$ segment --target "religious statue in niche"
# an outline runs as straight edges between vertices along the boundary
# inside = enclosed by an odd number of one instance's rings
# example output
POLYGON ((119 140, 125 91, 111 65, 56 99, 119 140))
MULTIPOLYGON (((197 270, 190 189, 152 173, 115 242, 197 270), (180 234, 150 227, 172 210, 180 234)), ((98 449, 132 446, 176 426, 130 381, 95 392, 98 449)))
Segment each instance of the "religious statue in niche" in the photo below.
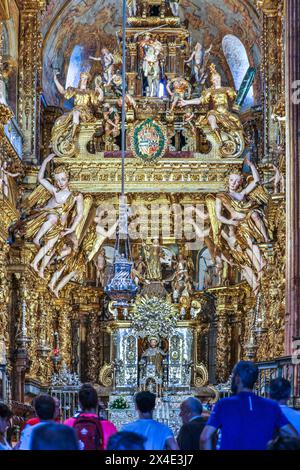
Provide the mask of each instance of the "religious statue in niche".
POLYGON ((204 84, 207 77, 206 68, 207 70, 208 60, 212 49, 212 45, 206 50, 203 45, 199 42, 197 42, 191 55, 185 62, 187 64, 192 64, 193 73, 195 78, 196 82, 200 84, 204 84))
POLYGON ((70 157, 74 156, 75 151, 74 142, 75 137, 78 127, 81 122, 91 122, 95 121, 93 110, 93 106, 98 106, 104 100, 104 94, 102 89, 99 84, 96 83, 95 90, 89 89, 88 84, 91 78, 89 73, 83 72, 80 76, 80 80, 78 88, 74 88, 70 87, 66 89, 61 85, 57 77, 57 72, 54 76, 54 80, 59 92, 67 99, 74 98, 74 108, 68 113, 57 119, 52 130, 52 145, 55 152, 58 156, 63 157, 63 156, 70 157))
POLYGON ((142 62, 142 72, 144 80, 147 82, 146 89, 146 96, 153 97, 157 97, 159 93, 159 87, 161 76, 161 57, 163 49, 162 43, 153 37, 150 33, 145 33, 144 38, 139 41, 139 45, 142 50, 143 59, 142 62))
POLYGON ((212 86, 204 90, 199 98, 188 100, 181 100, 179 104, 181 106, 198 105, 205 104, 211 107, 206 116, 200 116, 196 124, 200 129, 208 125, 214 134, 220 146, 222 156, 233 156, 236 154, 240 155, 244 147, 244 136, 243 127, 239 117, 232 112, 230 108, 234 102, 236 97, 236 93, 234 89, 229 87, 222 87, 221 76, 217 71, 213 63, 210 67, 211 73, 211 78, 212 86))
POLYGON ((150 391, 154 392, 157 391, 158 386, 161 386, 163 382, 163 371, 164 373, 163 362, 166 357, 167 357, 167 353, 160 347, 160 338, 157 336, 148 336, 148 348, 142 353, 139 365, 140 369, 140 382, 147 388, 151 387, 150 391), (154 379, 154 383, 151 382, 151 379, 154 379))
POLYGON ((21 174, 20 172, 12 172, 9 168, 9 163, 6 161, 0 161, 0 193, 1 193, 7 198, 9 198, 10 194, 10 189, 9 178, 17 178, 22 175, 21 174))
POLYGON ((180 101, 186 99, 190 99, 191 93, 191 86, 189 82, 183 78, 181 77, 177 77, 173 79, 168 81, 167 86, 167 91, 169 94, 171 98, 171 103, 170 112, 173 112, 176 107, 177 107, 180 101))
POLYGON ((81 193, 75 193, 70 190, 69 185, 69 175, 66 167, 60 166, 55 169, 53 174, 54 184, 50 183, 45 177, 45 173, 47 165, 56 156, 53 153, 46 158, 42 164, 38 174, 38 182, 48 191, 48 200, 45 205, 34 210, 25 219, 22 231, 26 239, 32 240, 39 250, 31 265, 37 273, 39 270, 38 265, 42 260, 54 247, 61 237, 69 236, 74 237, 75 231, 83 216, 83 197, 81 193))
POLYGON ((149 281, 162 281, 162 275, 161 258, 163 255, 158 239, 157 238, 152 241, 147 239, 146 243, 143 243, 143 250, 146 267, 146 279, 149 281))
POLYGON ((140 254, 138 258, 134 263, 134 267, 132 270, 132 274, 133 274, 136 285, 139 285, 145 281, 145 276, 147 268, 142 255, 140 254))

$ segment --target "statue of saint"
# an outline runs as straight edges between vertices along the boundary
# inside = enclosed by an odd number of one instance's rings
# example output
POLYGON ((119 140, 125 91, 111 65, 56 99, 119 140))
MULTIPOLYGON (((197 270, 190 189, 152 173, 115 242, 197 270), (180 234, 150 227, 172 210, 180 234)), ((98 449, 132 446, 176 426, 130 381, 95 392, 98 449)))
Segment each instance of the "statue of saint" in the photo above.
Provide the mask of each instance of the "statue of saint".
POLYGON ((143 51, 143 60, 142 65, 143 75, 147 80, 148 84, 147 91, 147 96, 152 97, 158 97, 160 78, 161 78, 160 59, 163 49, 161 42, 153 38, 150 33, 146 33, 144 37, 139 44, 143 51))
POLYGON ((212 48, 212 44, 208 49, 205 49, 201 43, 197 42, 193 51, 189 59, 184 62, 188 64, 193 63, 193 72, 197 83, 201 83, 205 80, 206 76, 206 68, 208 61, 209 56, 212 48))
POLYGON ((181 77, 178 77, 168 81, 167 86, 167 91, 171 97, 171 102, 172 102, 170 110, 172 113, 177 106, 180 101, 185 99, 185 98, 189 99, 191 95, 191 86, 188 81, 181 77))
POLYGON ((146 272, 146 279, 150 281, 158 281, 162 280, 161 258, 162 254, 161 248, 158 240, 156 237, 151 244, 151 240, 147 240, 146 244, 143 244, 143 249, 146 267, 147 267, 146 272))
POLYGON ((152 337, 148 337, 149 347, 143 352, 141 357, 145 359, 146 361, 146 369, 147 371, 147 366, 151 365, 155 367, 155 372, 158 377, 161 377, 163 373, 163 369, 162 364, 163 358, 167 355, 159 346, 159 338, 156 336, 150 336, 152 337))
POLYGON ((204 91, 201 96, 202 97, 191 100, 181 100, 180 106, 184 106, 206 104, 210 105, 212 109, 204 116, 200 117, 197 124, 202 127, 209 124, 221 145, 223 143, 223 139, 221 131, 223 131, 229 134, 233 131, 243 131, 243 127, 239 117, 234 115, 229 109, 230 103, 235 101, 236 93, 234 89, 229 87, 223 87, 221 81, 221 75, 217 72, 214 63, 211 66, 211 76, 212 86, 204 91))

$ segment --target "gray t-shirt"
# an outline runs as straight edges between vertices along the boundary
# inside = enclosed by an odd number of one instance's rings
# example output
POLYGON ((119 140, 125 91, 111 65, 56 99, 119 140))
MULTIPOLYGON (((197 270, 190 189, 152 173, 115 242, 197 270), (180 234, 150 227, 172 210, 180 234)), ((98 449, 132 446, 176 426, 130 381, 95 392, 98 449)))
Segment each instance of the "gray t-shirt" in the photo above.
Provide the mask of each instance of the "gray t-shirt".
POLYGON ((124 425, 121 431, 132 432, 144 436, 147 440, 144 445, 145 445, 145 450, 162 450, 166 449, 166 441, 169 439, 174 437, 172 430, 167 426, 152 419, 140 419, 134 422, 124 425))

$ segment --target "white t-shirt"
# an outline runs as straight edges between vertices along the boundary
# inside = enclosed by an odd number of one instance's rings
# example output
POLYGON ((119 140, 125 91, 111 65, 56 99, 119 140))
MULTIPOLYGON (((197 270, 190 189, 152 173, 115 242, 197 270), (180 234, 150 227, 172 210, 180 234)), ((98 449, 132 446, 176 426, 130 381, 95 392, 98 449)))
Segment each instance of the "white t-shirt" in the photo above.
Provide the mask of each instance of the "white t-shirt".
POLYGON ((286 405, 280 405, 280 407, 283 413, 288 420, 294 427, 297 431, 300 437, 300 412, 297 411, 291 408, 286 405))
POLYGON ((164 450, 166 447, 166 441, 169 439, 174 437, 172 430, 167 426, 152 419, 140 419, 134 422, 124 425, 121 431, 132 432, 144 436, 147 440, 144 445, 146 450, 164 450))
POLYGON ((20 437, 20 441, 19 450, 31 450, 31 444, 33 432, 39 427, 45 425, 43 424, 47 424, 47 422, 41 422, 32 426, 28 425, 24 428, 22 432, 20 437))

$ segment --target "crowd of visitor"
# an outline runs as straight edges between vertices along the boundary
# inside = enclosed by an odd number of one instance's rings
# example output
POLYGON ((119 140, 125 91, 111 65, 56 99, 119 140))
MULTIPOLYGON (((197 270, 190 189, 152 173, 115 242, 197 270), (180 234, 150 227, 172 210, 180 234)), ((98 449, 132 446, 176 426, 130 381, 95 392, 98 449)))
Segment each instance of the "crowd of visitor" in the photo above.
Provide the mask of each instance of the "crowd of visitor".
MULTIPOLYGON (((209 416, 204 416, 201 401, 193 396, 187 399, 181 404, 179 416, 183 422, 177 437, 169 427, 153 419, 156 397, 153 393, 147 391, 136 393, 135 400, 138 419, 126 425, 118 432, 113 423, 100 418, 97 391, 89 384, 84 384, 79 391, 79 402, 81 411, 61 424, 60 419, 60 404, 58 400, 46 394, 39 395, 34 402, 36 417, 27 421, 13 450, 113 450, 117 451, 130 450, 179 450, 186 451, 209 450, 300 450, 300 413, 287 405, 291 395, 291 383, 282 377, 271 381, 269 391, 270 399, 259 397, 254 392, 255 384, 258 378, 258 367, 252 362, 241 361, 235 366, 232 376, 232 396, 218 400, 209 416)), ((0 403, 0 451, 13 449, 5 436, 13 415, 7 404, 0 403)))

